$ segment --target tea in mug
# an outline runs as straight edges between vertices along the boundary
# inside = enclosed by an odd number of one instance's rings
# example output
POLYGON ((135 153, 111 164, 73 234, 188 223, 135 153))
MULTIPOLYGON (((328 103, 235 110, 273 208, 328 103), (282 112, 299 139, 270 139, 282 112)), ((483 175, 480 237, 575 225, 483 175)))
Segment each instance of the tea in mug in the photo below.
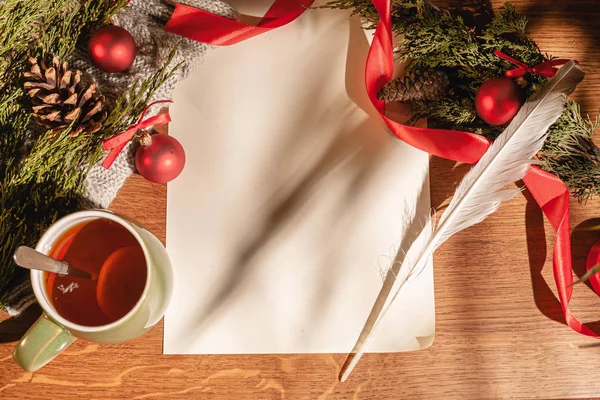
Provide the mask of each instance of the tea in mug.
POLYGON ((46 273, 46 292, 51 303, 59 315, 76 324, 87 326, 99 326, 108 324, 125 316, 135 305, 142 295, 146 282, 147 270, 144 252, 135 237, 123 226, 111 220, 99 218, 87 221, 73 227, 61 235, 53 245, 49 256, 58 260, 64 261, 76 268, 90 273, 94 279, 90 279, 46 273))

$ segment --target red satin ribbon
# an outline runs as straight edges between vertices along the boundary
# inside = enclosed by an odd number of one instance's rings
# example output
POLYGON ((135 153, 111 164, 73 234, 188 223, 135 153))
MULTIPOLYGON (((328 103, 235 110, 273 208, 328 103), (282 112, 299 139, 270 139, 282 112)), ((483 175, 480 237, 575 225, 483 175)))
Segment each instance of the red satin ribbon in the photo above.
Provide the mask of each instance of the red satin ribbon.
POLYGON ((103 141, 102 147, 106 151, 111 150, 102 163, 102 167, 109 169, 117 157, 127 144, 135 135, 139 131, 153 126, 166 124, 171 121, 169 112, 156 115, 145 120, 144 119, 145 115, 150 108, 154 105, 162 103, 173 103, 169 100, 161 100, 149 104, 144 110, 138 122, 134 125, 130 126, 127 130, 108 139, 103 141))
POLYGON ((526 64, 499 51, 495 51, 494 54, 499 57, 517 66, 518 68, 508 71, 504 74, 508 78, 515 78, 523 76, 528 73, 538 74, 544 77, 550 78, 557 74, 558 69, 554 67, 565 64, 571 60, 565 59, 558 59, 552 60, 530 67, 526 64))
POLYGON ((312 4, 314 0, 276 0, 261 20, 257 25, 251 25, 224 17, 219 16, 201 9, 178 3, 173 14, 164 29, 169 32, 197 41, 214 45, 223 46, 232 45, 290 23, 298 17, 312 4))
MULTIPOLYGON (((586 270, 588 271, 600 263, 600 241, 597 241, 592 247, 588 254, 588 257, 586 263, 586 270)), ((600 295, 600 274, 596 273, 589 278, 589 282, 592 287, 596 293, 600 295)))
MULTIPOLYGON (((372 0, 380 17, 367 61, 366 76, 366 85, 370 98, 392 132, 397 136, 414 146, 437 156, 463 162, 475 163, 487 149, 489 142, 479 135, 465 132, 417 128, 401 125, 385 117, 384 103, 378 100, 376 96, 382 85, 392 78, 394 58, 392 50, 391 7, 390 0, 372 0)), ((553 272, 560 302, 567 325, 577 332, 589 336, 598 337, 598 335, 582 324, 571 312, 568 307, 572 294, 573 279, 571 261, 570 228, 570 197, 568 189, 559 178, 534 166, 532 166, 523 180, 534 198, 550 222, 556 233, 553 255, 553 272)), ((549 73, 547 69, 542 69, 545 73, 549 73)))
MULTIPOLYGON (((365 74, 366 86, 369 97, 390 130, 395 136, 417 148, 440 157, 467 163, 476 163, 489 147, 490 142, 482 136, 467 132, 410 127, 387 118, 385 114, 385 103, 377 99, 377 94, 381 87, 391 79, 394 65, 391 19, 391 0, 371 0, 381 16, 368 55, 365 74)), ((553 268, 556 285, 565 320, 569 327, 582 334, 595 337, 599 337, 574 317, 568 306, 571 298, 573 277, 571 263, 570 226, 570 194, 564 183, 557 177, 532 165, 524 180, 526 185, 548 219, 556 232, 553 256, 553 268)), ((252 26, 220 17, 207 12, 180 5, 167 25, 168 31, 196 40, 215 45, 228 45, 236 43, 290 22, 302 14, 306 5, 313 2, 277 0, 258 26, 252 26)), ((548 77, 556 73, 554 66, 562 64, 566 60, 554 60, 531 68, 519 61, 509 57, 508 61, 515 63, 519 68, 509 73, 513 77, 532 72, 548 77)))

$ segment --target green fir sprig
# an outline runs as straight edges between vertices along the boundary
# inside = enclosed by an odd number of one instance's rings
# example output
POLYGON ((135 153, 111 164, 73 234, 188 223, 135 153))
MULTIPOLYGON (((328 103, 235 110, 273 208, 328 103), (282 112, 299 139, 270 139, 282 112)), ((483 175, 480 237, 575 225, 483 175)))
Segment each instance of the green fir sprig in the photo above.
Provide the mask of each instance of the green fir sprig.
MULTIPOLYGON (((529 65, 536 65, 552 58, 541 51, 535 42, 526 32, 527 20, 509 2, 494 15, 489 0, 481 3, 482 14, 489 14, 485 25, 476 24, 477 18, 464 18, 465 10, 442 10, 426 0, 393 0, 392 11, 392 30, 400 38, 395 51, 399 60, 405 62, 408 71, 439 70, 448 75, 450 83, 446 96, 438 100, 424 100, 411 102, 412 121, 427 117, 429 127, 470 131, 495 139, 502 131, 504 127, 490 126, 477 115, 474 98, 477 90, 487 79, 499 77, 515 66, 494 55, 494 51, 498 50, 529 65)), ((579 107, 575 102, 570 102, 563 115, 549 130, 549 138, 539 156, 544 169, 555 174, 564 181, 577 199, 583 201, 600 192, 600 152, 591 139, 592 133, 599 123, 581 115, 579 107)), ((373 29, 380 17, 370 0, 332 0, 324 8, 345 9, 363 18, 365 28, 373 29)), ((517 80, 526 96, 530 96, 546 83, 546 78, 533 74, 528 74, 517 80)), ((467 10, 473 16, 473 10, 467 10)))
POLYGON ((127 0, 82 0, 78 1, 48 0, 40 1, 0 0, 0 309, 11 287, 23 279, 24 270, 16 269, 12 261, 12 253, 18 245, 34 246, 42 233, 57 219, 80 208, 82 203, 83 182, 88 171, 102 156, 101 141, 125 129, 137 120, 153 94, 171 75, 178 66, 170 67, 175 49, 162 69, 144 81, 135 84, 111 105, 101 131, 91 135, 87 134, 71 137, 69 127, 57 135, 41 130, 31 120, 31 105, 22 88, 22 74, 31 67, 27 60, 31 57, 49 60, 55 55, 67 60, 79 42, 99 27, 107 24, 115 13, 127 4, 127 0))

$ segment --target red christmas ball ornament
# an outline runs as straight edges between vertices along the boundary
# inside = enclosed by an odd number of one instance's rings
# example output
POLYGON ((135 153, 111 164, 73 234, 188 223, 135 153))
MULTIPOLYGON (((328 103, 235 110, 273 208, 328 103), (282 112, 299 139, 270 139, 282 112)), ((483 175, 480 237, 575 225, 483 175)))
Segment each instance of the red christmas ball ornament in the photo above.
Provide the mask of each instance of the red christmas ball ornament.
POLYGON ((523 103, 523 97, 520 88, 512 79, 502 77, 488 80, 481 85, 476 94, 475 101, 476 109, 479 116, 486 122, 491 125, 503 125, 509 122, 518 112, 523 103))
POLYGON ((146 179, 155 183, 166 183, 171 181, 177 177, 183 170, 185 163, 185 152, 181 144, 174 138, 165 134, 150 135, 145 132, 140 140, 141 146, 136 150, 135 161, 136 167, 139 173, 146 179))
POLYGON ((88 44, 88 54, 94 66, 105 72, 112 73, 124 71, 131 66, 136 57, 137 49, 135 41, 132 35, 126 29, 116 26, 111 25, 101 28, 92 34, 88 44))

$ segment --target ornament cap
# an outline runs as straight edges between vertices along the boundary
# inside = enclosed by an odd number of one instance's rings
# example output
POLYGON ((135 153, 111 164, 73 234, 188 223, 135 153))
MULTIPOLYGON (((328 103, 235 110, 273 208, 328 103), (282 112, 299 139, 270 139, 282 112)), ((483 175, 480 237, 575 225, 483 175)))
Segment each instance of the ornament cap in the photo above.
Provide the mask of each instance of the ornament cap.
POLYGON ((142 131, 140 136, 139 138, 139 142, 141 146, 143 146, 147 147, 151 145, 153 141, 152 140, 152 135, 145 131, 142 131))

